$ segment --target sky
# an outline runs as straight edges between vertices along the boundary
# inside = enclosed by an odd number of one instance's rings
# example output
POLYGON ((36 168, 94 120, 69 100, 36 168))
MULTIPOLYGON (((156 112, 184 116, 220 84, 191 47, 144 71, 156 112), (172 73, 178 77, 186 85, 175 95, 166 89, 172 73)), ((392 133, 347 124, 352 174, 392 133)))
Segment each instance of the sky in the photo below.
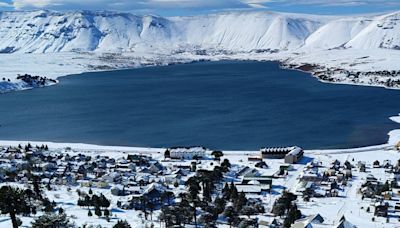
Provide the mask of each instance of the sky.
POLYGON ((400 0, 0 0, 0 10, 21 10, 44 9, 63 11, 80 10, 102 10, 125 11, 141 14, 156 14, 164 16, 173 16, 202 14, 234 10, 261 10, 276 11, 298 13, 321 14, 332 14, 334 15, 371 13, 393 11, 400 11, 400 0))

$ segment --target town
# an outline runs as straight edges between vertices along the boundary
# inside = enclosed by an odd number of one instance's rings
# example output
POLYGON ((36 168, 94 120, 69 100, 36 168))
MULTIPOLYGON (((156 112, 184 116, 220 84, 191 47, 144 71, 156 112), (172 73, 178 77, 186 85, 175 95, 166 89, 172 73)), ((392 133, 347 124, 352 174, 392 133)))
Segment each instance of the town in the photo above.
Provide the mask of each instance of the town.
POLYGON ((108 149, 93 149, 49 146, 44 144, 27 143, 0 147, 0 210, 4 217, 0 222, 1 227, 31 226, 36 227, 296 227, 398 227, 400 223, 400 187, 398 183, 400 176, 400 145, 357 150, 315 151, 306 151, 297 146, 287 147, 267 147, 253 152, 235 152, 211 150, 200 146, 159 149, 132 149, 128 151, 108 149))

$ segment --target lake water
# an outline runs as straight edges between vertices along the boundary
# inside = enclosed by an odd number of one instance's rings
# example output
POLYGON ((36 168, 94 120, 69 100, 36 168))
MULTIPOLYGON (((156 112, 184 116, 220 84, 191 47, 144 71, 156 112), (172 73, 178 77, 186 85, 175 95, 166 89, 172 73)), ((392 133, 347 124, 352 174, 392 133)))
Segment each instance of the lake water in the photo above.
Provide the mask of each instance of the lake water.
POLYGON ((280 69, 277 63, 273 62, 208 62, 97 73, 89 73, 61 78, 59 86, 0 95, 0 140, 34 140, 64 142, 79 142, 109 145, 142 146, 147 147, 203 145, 212 149, 253 150, 265 146, 281 146, 298 145, 308 149, 317 148, 344 148, 385 143, 388 139, 387 132, 400 126, 387 118, 396 115, 400 112, 400 91, 368 87, 327 84, 319 82, 308 74, 300 72, 280 69))

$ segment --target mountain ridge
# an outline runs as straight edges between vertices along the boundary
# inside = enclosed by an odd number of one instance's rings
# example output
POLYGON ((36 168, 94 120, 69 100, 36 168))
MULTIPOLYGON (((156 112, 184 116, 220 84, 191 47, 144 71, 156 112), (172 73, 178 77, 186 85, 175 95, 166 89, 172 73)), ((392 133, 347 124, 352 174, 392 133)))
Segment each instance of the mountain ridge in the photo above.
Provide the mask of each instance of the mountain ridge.
POLYGON ((79 51, 100 52, 130 52, 147 50, 172 51, 183 48, 192 49, 206 49, 210 48, 231 51, 272 50, 284 52, 309 52, 315 50, 325 50, 338 48, 361 49, 400 49, 400 12, 394 12, 373 16, 332 16, 284 13, 267 11, 247 11, 227 12, 205 15, 178 17, 163 17, 155 15, 140 16, 129 13, 109 11, 84 11, 62 12, 43 10, 36 11, 0 11, 0 53, 45 53, 79 51))

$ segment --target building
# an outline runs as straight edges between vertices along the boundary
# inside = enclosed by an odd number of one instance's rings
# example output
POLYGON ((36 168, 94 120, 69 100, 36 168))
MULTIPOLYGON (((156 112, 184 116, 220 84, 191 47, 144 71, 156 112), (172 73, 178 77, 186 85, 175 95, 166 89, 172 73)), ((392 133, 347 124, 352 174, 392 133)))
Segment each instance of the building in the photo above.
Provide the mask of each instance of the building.
POLYGON ((263 148, 260 150, 262 159, 263 158, 272 159, 284 159, 285 157, 285 163, 286 161, 286 156, 288 156, 287 159, 288 163, 294 163, 300 160, 303 155, 303 149, 299 147, 295 146, 291 147, 279 147, 263 148))
POLYGON ((257 185, 253 185, 249 184, 249 185, 236 184, 235 186, 236 186, 238 192, 242 192, 248 194, 260 194, 262 193, 262 189, 261 187, 257 185))
POLYGON ((194 157, 198 157, 200 158, 205 156, 206 154, 206 148, 202 147, 174 147, 176 148, 171 148, 167 149, 166 153, 169 152, 169 157, 173 159, 193 159, 194 157))
POLYGON ((260 153, 261 151, 261 156, 262 158, 273 159, 283 159, 292 149, 292 147, 272 147, 268 148, 261 148, 260 153))
POLYGON ((302 148, 299 147, 295 147, 284 157, 285 163, 293 164, 296 163, 302 159, 304 152, 302 148))

